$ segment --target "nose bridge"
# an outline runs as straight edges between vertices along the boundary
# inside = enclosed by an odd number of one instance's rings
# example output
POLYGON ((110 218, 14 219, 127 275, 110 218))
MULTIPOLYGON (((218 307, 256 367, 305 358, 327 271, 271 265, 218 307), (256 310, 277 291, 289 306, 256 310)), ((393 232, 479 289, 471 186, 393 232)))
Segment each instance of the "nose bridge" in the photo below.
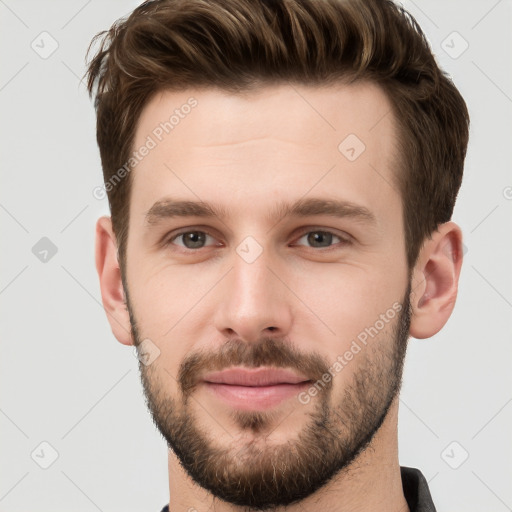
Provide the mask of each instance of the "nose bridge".
POLYGON ((233 260, 232 269, 226 277, 217 304, 216 327, 225 336, 238 336, 247 341, 253 341, 271 332, 283 336, 287 334, 290 328, 291 320, 290 304, 284 286, 270 269, 277 267, 275 259, 270 250, 265 249, 249 237, 238 246, 232 256, 233 260))

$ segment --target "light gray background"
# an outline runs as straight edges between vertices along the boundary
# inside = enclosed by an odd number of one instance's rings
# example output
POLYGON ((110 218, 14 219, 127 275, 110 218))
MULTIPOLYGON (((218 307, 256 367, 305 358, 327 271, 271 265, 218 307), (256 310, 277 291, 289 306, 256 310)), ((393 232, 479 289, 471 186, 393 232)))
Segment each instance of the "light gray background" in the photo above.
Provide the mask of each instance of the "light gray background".
MULTIPOLYGON (((152 423, 144 403, 133 349, 120 345, 112 335, 102 306, 94 261, 94 227, 97 217, 108 212, 106 199, 96 200, 91 191, 103 181, 96 144, 94 110, 79 79, 84 73, 84 54, 92 36, 135 7, 136 1, 69 0, 56 2, 0 0, 0 44, 1 163, 0 218, 2 233, 0 288, 1 333, 0 388, 0 511, 158 512, 168 499, 166 446, 152 423), (45 236, 58 248, 44 263, 31 250, 45 236), (39 466, 52 462, 52 448, 40 444, 47 441, 59 455, 47 470, 39 466), (52 50, 52 37, 59 47, 44 60, 39 54, 52 50)), ((400 464, 420 468, 428 480, 438 511, 512 511, 512 378, 510 368, 512 352, 512 194, 511 153, 512 137, 511 0, 445 1, 417 0, 403 2, 426 32, 441 66, 449 72, 469 105, 472 123, 464 180, 453 218, 463 229, 466 251, 456 308, 445 329, 429 340, 411 339, 406 364, 399 419, 400 464)))

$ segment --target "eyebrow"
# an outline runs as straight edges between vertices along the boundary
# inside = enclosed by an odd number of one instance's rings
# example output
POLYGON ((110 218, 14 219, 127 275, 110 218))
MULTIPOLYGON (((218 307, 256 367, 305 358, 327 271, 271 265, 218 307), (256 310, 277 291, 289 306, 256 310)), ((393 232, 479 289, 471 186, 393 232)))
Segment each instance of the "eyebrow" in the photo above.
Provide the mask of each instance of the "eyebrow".
MULTIPOLYGON (((343 200, 316 198, 302 198, 293 203, 280 202, 267 216, 266 220, 270 222, 287 217, 305 217, 325 215, 337 218, 351 218, 372 225, 377 223, 375 216, 367 207, 343 200)), ((227 219, 229 215, 229 210, 222 206, 212 204, 202 201, 174 200, 170 198, 165 198, 154 203, 152 207, 146 212, 145 219, 148 225, 154 225, 165 219, 188 217, 197 217, 227 219)))

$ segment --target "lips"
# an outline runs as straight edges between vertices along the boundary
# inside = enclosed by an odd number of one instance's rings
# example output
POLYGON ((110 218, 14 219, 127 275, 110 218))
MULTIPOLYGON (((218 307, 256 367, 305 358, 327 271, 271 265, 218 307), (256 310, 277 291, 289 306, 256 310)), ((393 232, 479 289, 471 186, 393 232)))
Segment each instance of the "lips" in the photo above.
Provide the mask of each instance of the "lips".
POLYGON ((274 368, 261 368, 251 369, 238 367, 226 369, 221 371, 208 373, 203 378, 203 383, 206 389, 218 400, 229 407, 247 411, 264 410, 275 407, 297 395, 301 390, 310 385, 310 381, 304 376, 289 370, 274 368))
POLYGON ((308 378, 290 370, 275 368, 256 368, 252 369, 244 368, 231 368, 220 371, 208 373, 203 378, 204 382, 237 386, 259 387, 262 386, 271 386, 283 384, 296 384, 308 382, 308 378))

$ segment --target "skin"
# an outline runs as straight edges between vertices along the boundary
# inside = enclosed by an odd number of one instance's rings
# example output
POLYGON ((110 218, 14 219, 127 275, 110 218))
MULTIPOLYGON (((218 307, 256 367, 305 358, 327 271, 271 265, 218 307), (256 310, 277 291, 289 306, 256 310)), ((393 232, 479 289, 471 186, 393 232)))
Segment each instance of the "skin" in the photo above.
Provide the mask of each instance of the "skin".
MULTIPOLYGON (((408 511, 400 478, 397 435, 398 395, 390 392, 402 368, 392 368, 392 355, 396 353, 398 316, 388 322, 332 379, 330 391, 313 396, 307 405, 289 398, 260 417, 260 429, 251 427, 202 386, 193 387, 186 410, 180 385, 180 371, 189 354, 217 355, 231 343, 243 344, 252 352, 268 337, 287 350, 295 349, 309 371, 315 356, 330 365, 350 348, 352 341, 397 303, 410 302, 409 335, 419 339, 433 336, 447 323, 455 303, 462 260, 462 232, 453 221, 441 225, 424 244, 408 280, 401 198, 394 183, 396 127, 386 95, 374 84, 362 83, 321 88, 292 85, 266 86, 240 97, 214 89, 157 93, 145 107, 137 125, 134 148, 139 148, 158 125, 192 96, 199 104, 132 170, 132 188, 124 290, 117 255, 117 247, 109 216, 98 219, 96 230, 96 261, 103 303, 116 339, 127 346, 149 339, 160 354, 149 366, 140 365, 145 391, 162 413, 191 412, 195 426, 208 432, 210 445, 259 462, 257 455, 271 454, 288 442, 298 442, 299 436, 311 422, 310 417, 323 403, 334 418, 333 429, 342 436, 357 431, 358 423, 349 419, 347 430, 341 430, 343 412, 362 410, 375 398, 366 428, 373 435, 354 458, 312 494, 290 504, 285 510, 408 511), (325 214, 302 217, 267 216, 280 203, 311 197, 349 201, 367 208, 376 217, 373 224, 352 217, 336 218, 325 214), (225 208, 224 217, 166 218, 150 225, 145 215, 157 201, 171 197, 178 200, 205 201, 225 208), (337 147, 348 134, 355 134, 367 147, 355 161, 349 161, 337 147), (187 249, 182 236, 166 242, 183 230, 206 231, 209 235, 200 249, 187 249), (236 250, 249 235, 258 243, 262 254, 249 264, 236 250), (356 389, 356 383, 369 368, 375 372, 359 393, 352 408, 343 398, 356 389), (306 235, 327 230, 335 235, 326 246, 315 246, 306 235), (381 425, 377 425, 378 413, 385 414, 381 425)), ((224 501, 199 485, 181 465, 173 449, 169 450, 170 511, 236 511, 249 509, 224 501)))

